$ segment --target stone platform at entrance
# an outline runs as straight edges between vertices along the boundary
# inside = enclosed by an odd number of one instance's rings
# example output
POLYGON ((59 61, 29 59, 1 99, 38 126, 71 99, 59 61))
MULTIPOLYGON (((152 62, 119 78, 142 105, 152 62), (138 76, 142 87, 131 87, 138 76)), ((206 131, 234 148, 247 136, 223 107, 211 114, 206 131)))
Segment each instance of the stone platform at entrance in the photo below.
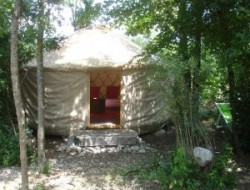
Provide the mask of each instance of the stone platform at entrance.
POLYGON ((136 131, 127 129, 99 129, 95 130, 82 130, 76 131, 74 132, 74 136, 78 142, 79 146, 84 146, 82 147, 89 146, 108 146, 127 145, 132 145, 137 144, 137 140, 138 134, 136 131))

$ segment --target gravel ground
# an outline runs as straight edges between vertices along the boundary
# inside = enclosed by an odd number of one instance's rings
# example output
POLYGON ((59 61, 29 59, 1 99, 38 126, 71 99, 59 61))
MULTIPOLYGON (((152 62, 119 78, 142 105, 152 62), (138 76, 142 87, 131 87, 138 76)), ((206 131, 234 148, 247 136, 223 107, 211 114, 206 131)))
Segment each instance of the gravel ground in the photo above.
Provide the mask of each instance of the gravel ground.
MULTIPOLYGON (((108 148, 98 147, 94 149, 78 149, 74 147, 68 150, 65 146, 65 142, 62 138, 54 137, 47 137, 46 142, 46 154, 50 164, 51 164, 50 174, 46 175, 38 173, 33 166, 30 166, 29 171, 29 175, 30 189, 34 189, 39 190, 39 186, 45 186, 46 190, 112 190, 156 190, 160 189, 160 184, 157 182, 141 182, 135 177, 123 176, 119 174, 118 169, 130 166, 134 164, 140 164, 149 162, 154 157, 160 157, 167 152, 171 152, 175 141, 174 138, 174 132, 172 129, 168 129, 152 134, 141 136, 141 142, 139 145, 131 147, 110 147, 108 148)), ((6 168, 0 168, 0 190, 15 190, 20 188, 21 181, 20 172, 20 167, 10 167, 6 168)), ((239 183, 236 189, 242 190, 246 189, 250 189, 250 176, 245 167, 241 167, 238 175, 239 179, 239 183)))

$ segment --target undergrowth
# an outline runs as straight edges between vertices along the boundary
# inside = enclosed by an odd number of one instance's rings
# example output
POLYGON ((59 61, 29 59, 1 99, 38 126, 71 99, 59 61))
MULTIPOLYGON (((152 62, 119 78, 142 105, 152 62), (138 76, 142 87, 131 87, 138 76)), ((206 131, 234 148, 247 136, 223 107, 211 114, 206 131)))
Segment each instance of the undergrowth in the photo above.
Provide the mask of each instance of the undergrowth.
POLYGON ((44 184, 40 183, 38 184, 36 184, 33 188, 33 190, 46 190, 46 188, 44 184))
POLYGON ((214 160, 210 165, 205 168, 199 167, 191 157, 187 156, 185 149, 181 147, 176 149, 169 159, 160 160, 157 158, 155 158, 148 164, 143 163, 138 165, 134 165, 127 168, 123 168, 120 172, 121 175, 129 175, 136 176, 139 180, 144 181, 158 181, 161 185, 161 189, 186 190, 194 190, 201 189, 199 190, 229 189, 233 189, 236 184, 236 179, 234 163, 231 161, 232 157, 232 148, 225 144, 223 151, 219 154, 214 156, 214 160))
MULTIPOLYGON (((19 139, 19 134, 7 125, 2 122, 0 122, 0 166, 8 167, 9 166, 20 163, 20 158, 19 139)), ((30 146, 27 147, 27 152, 29 160, 29 162, 32 162, 33 161, 35 156, 34 149, 30 146)))
POLYGON ((0 125, 0 165, 5 166, 13 165, 14 164, 19 162, 19 153, 20 155, 19 146, 19 139, 18 134, 15 134, 13 130, 8 128, 7 126, 2 123, 0 125))

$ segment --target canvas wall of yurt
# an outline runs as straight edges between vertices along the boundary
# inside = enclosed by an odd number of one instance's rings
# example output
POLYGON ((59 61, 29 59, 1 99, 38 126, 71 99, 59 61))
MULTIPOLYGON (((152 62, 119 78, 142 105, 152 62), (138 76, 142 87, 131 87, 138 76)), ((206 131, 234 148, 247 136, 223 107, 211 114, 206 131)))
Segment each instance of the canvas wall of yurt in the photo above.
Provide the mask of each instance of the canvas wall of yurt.
MULTIPOLYGON (((44 52, 44 79, 45 91, 44 95, 45 103, 45 128, 46 134, 61 135, 69 135, 74 131, 78 129, 86 129, 97 126, 101 126, 109 128, 111 126, 127 129, 131 129, 135 130, 141 134, 160 129, 165 124, 168 119, 168 114, 165 107, 161 93, 148 86, 147 78, 148 74, 147 70, 143 66, 137 67, 135 63, 135 57, 141 54, 141 48, 135 44, 126 36, 117 30, 104 27, 95 27, 77 31, 71 36, 62 42, 60 49, 48 52, 44 52), (133 62, 134 67, 128 66, 133 62)), ((32 59, 27 65, 23 73, 22 86, 27 123, 36 129, 37 117, 37 93, 36 70, 36 59, 32 59)))

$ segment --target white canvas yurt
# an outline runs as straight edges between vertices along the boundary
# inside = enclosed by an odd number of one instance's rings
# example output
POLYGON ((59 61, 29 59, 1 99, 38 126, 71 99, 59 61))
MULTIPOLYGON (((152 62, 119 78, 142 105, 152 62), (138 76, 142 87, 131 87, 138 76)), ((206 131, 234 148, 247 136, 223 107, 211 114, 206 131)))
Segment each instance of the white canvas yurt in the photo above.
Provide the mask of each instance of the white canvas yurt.
MULTIPOLYGON (((61 135, 70 135, 72 131, 79 129, 87 129, 98 125, 106 127, 113 126, 125 129, 132 129, 136 131, 140 134, 158 130, 165 124, 168 118, 161 94, 148 86, 147 75, 147 69, 142 66, 137 67, 134 58, 141 53, 141 48, 130 41, 128 37, 116 30, 103 27, 97 27, 89 29, 84 29, 77 31, 71 36, 62 42, 60 49, 48 52, 44 52, 44 69, 45 99, 45 128, 46 134, 61 135), (133 66, 129 66, 133 63, 133 66)), ((37 100, 36 59, 32 59, 26 66, 22 81, 22 90, 24 99, 27 122, 32 126, 36 128, 37 114, 37 100)))

